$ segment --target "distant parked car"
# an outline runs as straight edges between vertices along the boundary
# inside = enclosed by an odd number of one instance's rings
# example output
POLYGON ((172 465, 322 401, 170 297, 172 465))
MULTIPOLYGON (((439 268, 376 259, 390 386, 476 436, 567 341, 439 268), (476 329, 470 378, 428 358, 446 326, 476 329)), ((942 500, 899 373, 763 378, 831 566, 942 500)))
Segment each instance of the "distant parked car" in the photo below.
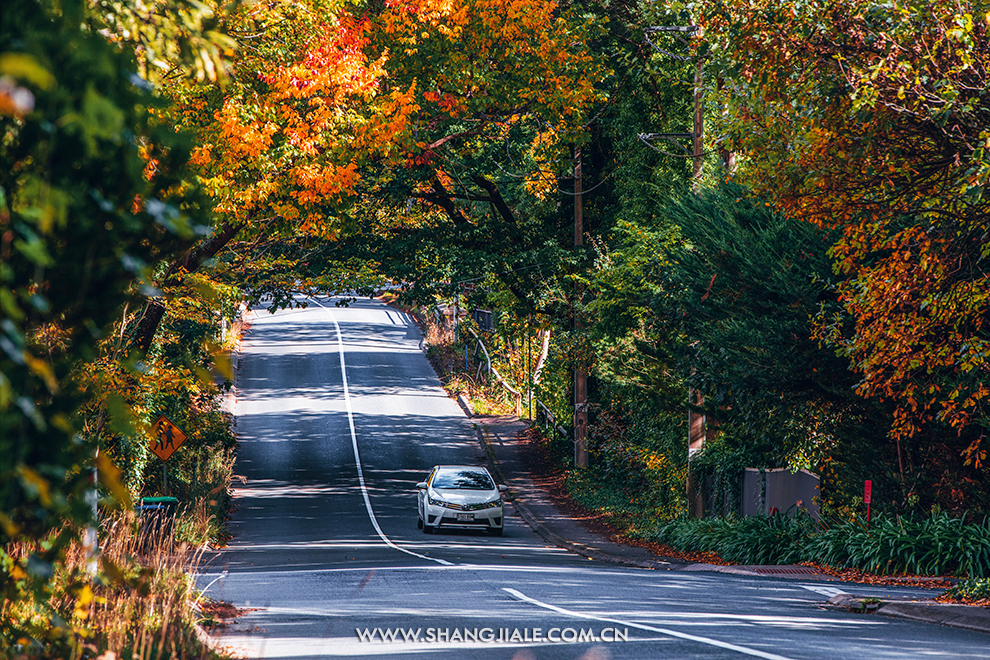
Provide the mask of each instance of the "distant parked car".
POLYGON ((434 467, 426 481, 418 483, 418 527, 428 534, 439 528, 486 529, 491 536, 502 536, 504 525, 504 506, 501 494, 507 487, 503 485, 496 485, 487 469, 481 467, 450 465, 439 465, 434 467))

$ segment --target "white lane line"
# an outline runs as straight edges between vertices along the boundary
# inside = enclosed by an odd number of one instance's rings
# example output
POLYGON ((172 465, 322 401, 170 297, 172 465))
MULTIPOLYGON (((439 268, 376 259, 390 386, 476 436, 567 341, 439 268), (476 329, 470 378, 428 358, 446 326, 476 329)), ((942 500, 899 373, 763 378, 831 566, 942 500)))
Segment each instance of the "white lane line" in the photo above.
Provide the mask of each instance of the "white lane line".
MULTIPOLYGON (((443 566, 421 565, 399 566, 366 565, 342 568, 280 568, 276 570, 252 569, 239 570, 237 575, 268 576, 290 576, 296 574, 315 574, 353 572, 366 572, 373 569, 381 572, 388 571, 428 571, 511 572, 559 574, 573 575, 576 569, 569 567, 559 567, 542 565, 531 566, 463 564, 453 564, 449 564, 443 566)), ((581 576, 638 577, 647 577, 642 574, 580 568, 581 576)), ((195 573, 196 578, 208 579, 219 574, 211 572, 195 573)))
POLYGON ((804 584, 798 585, 806 589, 826 596, 830 598, 837 595, 847 593, 839 589, 831 587, 812 585, 802 585, 804 584))
POLYGON ((329 313, 337 334, 337 340, 345 403, 354 456, 361 490, 368 515, 378 535, 389 547, 407 554, 444 565, 452 565, 452 562, 420 554, 398 546, 387 537, 381 529, 373 510, 365 480, 356 437, 356 433, 346 373, 344 349, 340 327, 332 311, 314 298, 314 302, 329 313))
POLYGON ((221 573, 214 579, 205 587, 201 590, 199 595, 194 602, 194 606, 198 603, 200 599, 204 596, 211 586, 221 579, 227 577, 229 571, 225 570, 221 573))
POLYGON ((705 637, 698 636, 667 629, 569 610, 533 599, 512 588, 502 588, 508 593, 518 599, 548 610, 569 616, 615 624, 657 633, 677 638, 709 645, 769 660, 793 660, 784 656, 757 650, 705 637))

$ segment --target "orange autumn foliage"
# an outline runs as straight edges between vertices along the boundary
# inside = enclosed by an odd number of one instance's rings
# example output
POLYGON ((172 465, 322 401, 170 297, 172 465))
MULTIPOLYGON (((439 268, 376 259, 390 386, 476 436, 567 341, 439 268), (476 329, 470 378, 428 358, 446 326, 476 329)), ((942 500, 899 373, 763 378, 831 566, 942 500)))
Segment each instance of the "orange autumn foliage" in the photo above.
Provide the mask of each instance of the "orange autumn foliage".
POLYGON ((536 116, 546 126, 534 144, 545 150, 546 141, 558 146, 579 136, 586 111, 598 96, 593 83, 604 72, 582 43, 587 26, 573 17, 565 17, 555 2, 391 0, 376 14, 357 14, 345 3, 309 7, 274 4, 257 6, 241 19, 243 33, 249 23, 258 33, 265 24, 292 22, 293 47, 287 52, 273 35, 270 51, 249 42, 238 53, 226 88, 175 95, 182 100, 181 124, 196 128, 202 140, 193 157, 206 187, 217 202, 216 211, 228 221, 245 225, 245 238, 259 224, 332 237, 338 229, 334 215, 359 192, 369 165, 375 168, 433 166, 438 150, 461 145, 460 136, 502 132, 506 125, 536 116))
POLYGON ((819 336, 847 354, 862 377, 858 392, 897 402, 892 437, 910 437, 931 421, 943 421, 960 432, 977 430, 966 454, 977 465, 986 458, 979 442, 987 425, 990 366, 990 271, 987 267, 990 256, 990 200, 984 191, 990 179, 990 48, 990 6, 983 0, 955 3, 903 0, 886 3, 846 0, 814 6, 759 0, 727 0, 706 7, 702 22, 731 93, 725 98, 731 146, 740 152, 740 176, 784 212, 838 231, 832 254, 840 281, 836 291, 853 321, 850 328, 841 317, 819 318, 819 336))

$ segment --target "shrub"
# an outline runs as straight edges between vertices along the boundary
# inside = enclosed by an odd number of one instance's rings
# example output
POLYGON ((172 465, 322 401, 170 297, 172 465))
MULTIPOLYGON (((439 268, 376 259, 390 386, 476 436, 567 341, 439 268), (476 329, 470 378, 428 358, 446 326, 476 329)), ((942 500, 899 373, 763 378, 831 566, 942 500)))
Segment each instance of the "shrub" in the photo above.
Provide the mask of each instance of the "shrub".
POLYGON ((953 598, 969 601, 973 601, 990 600, 990 578, 972 578, 963 581, 946 591, 944 595, 953 598))
POLYGON ((665 524, 637 528, 633 535, 683 551, 715 552, 727 561, 743 564, 786 564, 804 561, 815 561, 829 566, 853 568, 883 574, 909 573, 923 575, 955 574, 978 578, 990 576, 990 517, 979 524, 967 523, 964 518, 953 518, 941 511, 924 518, 876 516, 869 529, 863 520, 840 522, 824 528, 807 515, 800 512, 793 516, 784 515, 744 518, 677 519, 665 524))
POLYGON ((980 578, 990 575, 990 517, 981 524, 967 524, 964 518, 953 518, 944 512, 937 512, 926 518, 920 519, 908 516, 877 516, 868 530, 862 520, 839 523, 817 535, 808 543, 806 557, 828 565, 856 568, 882 574, 909 573, 924 575, 954 574, 980 578))
POLYGON ((680 518, 658 528, 647 538, 661 544, 668 545, 680 551, 715 552, 726 561, 743 564, 786 564, 802 561, 804 553, 804 545, 816 526, 815 521, 805 514, 799 513, 793 516, 776 514, 768 517, 691 519, 680 518))
POLYGON ((728 561, 744 564, 790 564, 802 561, 804 553, 804 544, 817 525, 813 519, 802 512, 792 516, 776 514, 771 516, 743 518, 736 523, 730 533, 726 533, 719 545, 719 555, 728 561))

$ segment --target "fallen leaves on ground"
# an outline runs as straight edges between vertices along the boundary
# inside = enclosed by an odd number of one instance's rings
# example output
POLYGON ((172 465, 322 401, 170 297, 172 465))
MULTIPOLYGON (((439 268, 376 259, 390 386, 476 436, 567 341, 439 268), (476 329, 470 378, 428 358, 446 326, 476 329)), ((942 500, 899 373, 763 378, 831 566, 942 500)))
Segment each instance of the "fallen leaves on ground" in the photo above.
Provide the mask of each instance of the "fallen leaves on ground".
POLYGON ((215 600, 207 598, 200 602, 199 606, 203 614, 203 626, 209 629, 215 629, 226 628, 230 621, 249 612, 258 610, 255 608, 237 608, 231 602, 215 600))
POLYGON ((955 583, 951 578, 939 577, 930 577, 914 575, 880 575, 852 568, 836 568, 813 562, 803 562, 802 565, 814 568, 817 572, 835 577, 843 581, 882 586, 909 586, 930 589, 948 589, 955 583))
POLYGON ((951 604, 960 604, 981 607, 990 609, 990 598, 980 599, 971 599, 963 597, 957 597, 946 594, 941 594, 935 598, 936 602, 951 604))

